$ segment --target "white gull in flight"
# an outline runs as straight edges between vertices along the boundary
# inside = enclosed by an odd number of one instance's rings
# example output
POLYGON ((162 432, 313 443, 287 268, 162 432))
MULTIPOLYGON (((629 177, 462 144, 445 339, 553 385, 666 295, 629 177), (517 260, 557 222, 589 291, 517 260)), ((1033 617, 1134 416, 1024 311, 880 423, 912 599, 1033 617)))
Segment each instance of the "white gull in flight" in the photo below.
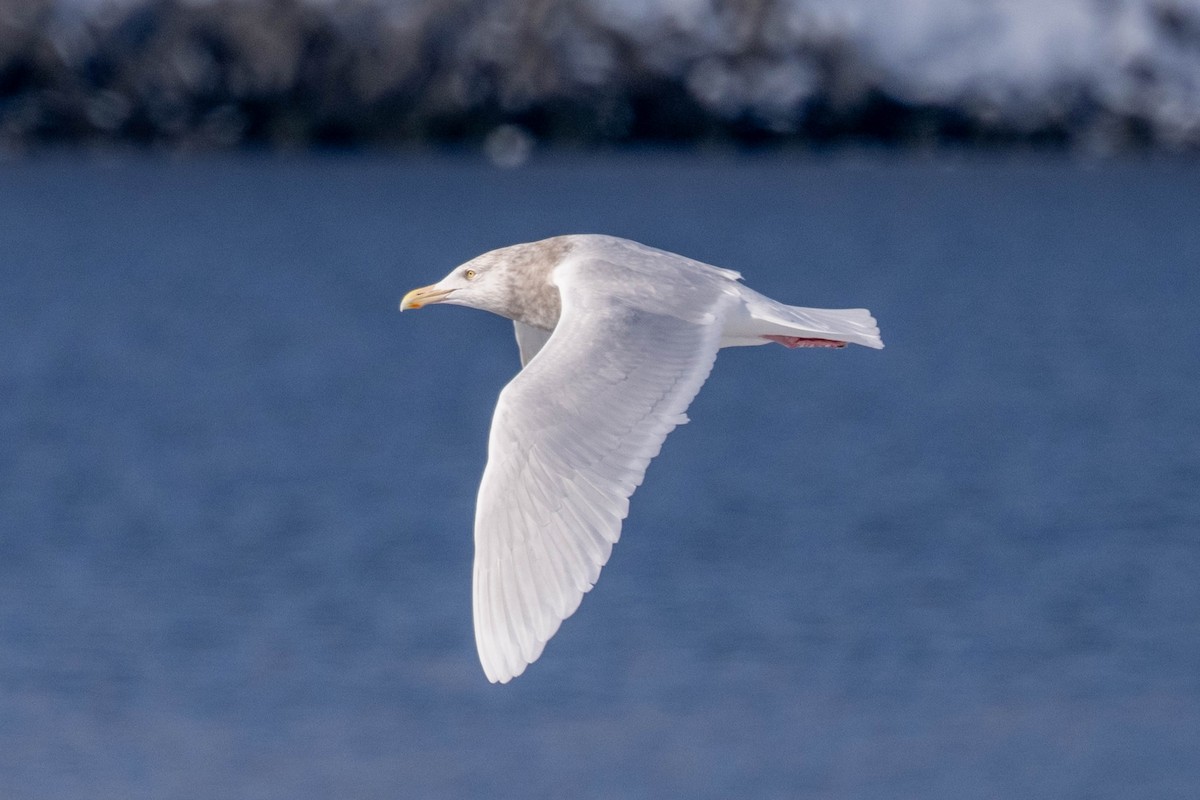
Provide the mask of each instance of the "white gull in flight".
POLYGON ((741 274, 627 240, 603 235, 567 235, 490 251, 458 267, 438 283, 409 292, 400 303, 401 311, 441 302, 486 310, 513 320, 523 368, 501 392, 490 431, 488 456, 476 504, 473 603, 475 637, 482 668, 490 681, 505 683, 523 672, 594 585, 620 534, 631 496, 668 433, 686 420, 685 411, 710 373, 719 348, 776 342, 791 347, 844 347, 847 343, 883 348, 876 322, 867 309, 814 309, 784 305, 741 284, 741 274))

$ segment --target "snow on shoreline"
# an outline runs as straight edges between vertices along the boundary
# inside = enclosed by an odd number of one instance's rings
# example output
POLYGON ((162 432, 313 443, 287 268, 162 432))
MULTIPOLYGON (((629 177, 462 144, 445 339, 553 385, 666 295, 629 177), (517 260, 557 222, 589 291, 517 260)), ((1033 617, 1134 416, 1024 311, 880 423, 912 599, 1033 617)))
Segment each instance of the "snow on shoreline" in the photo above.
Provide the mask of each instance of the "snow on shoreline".
POLYGON ((514 0, 169 0, 148 4, 134 0, 0 0, 0 144, 115 141, 194 146, 365 144, 481 140, 500 126, 516 127, 539 139, 565 141, 872 141, 903 145, 1034 142, 1104 150, 1133 146, 1200 150, 1200 0, 847 0, 748 0, 719 4, 698 0, 543 0, 533 3, 514 0))

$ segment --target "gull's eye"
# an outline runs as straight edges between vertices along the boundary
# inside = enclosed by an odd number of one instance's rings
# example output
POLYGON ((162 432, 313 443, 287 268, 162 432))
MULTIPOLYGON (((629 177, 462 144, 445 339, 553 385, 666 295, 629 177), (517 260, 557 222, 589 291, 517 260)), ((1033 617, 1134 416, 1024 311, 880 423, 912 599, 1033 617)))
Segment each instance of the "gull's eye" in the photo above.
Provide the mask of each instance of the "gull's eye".
POLYGON ((467 269, 463 274, 466 280, 473 280, 477 274, 475 270, 471 269, 467 269))

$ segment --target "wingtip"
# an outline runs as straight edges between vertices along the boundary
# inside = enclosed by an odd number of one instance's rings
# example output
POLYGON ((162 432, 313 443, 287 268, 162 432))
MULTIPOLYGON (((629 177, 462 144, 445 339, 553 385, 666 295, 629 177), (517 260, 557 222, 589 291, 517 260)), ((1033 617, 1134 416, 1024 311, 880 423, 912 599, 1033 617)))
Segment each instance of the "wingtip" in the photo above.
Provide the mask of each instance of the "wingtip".
POLYGON ((523 663, 515 669, 505 669, 498 671, 490 670, 489 667, 481 662, 485 676, 490 683, 495 684, 504 685, 509 683, 515 678, 521 675, 529 665, 528 663, 523 663))

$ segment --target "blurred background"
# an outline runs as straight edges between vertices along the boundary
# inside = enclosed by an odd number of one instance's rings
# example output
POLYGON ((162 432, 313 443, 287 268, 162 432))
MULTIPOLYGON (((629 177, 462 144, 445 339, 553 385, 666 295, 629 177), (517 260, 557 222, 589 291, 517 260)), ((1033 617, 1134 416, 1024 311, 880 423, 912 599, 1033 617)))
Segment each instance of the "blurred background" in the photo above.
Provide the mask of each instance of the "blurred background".
POLYGON ((0 0, 0 799, 328 798, 332 797, 1195 798, 1200 790, 1200 165, 1200 3, 1192 0, 840 0, 508 2, 365 0, 0 0), (743 272, 753 288, 800 306, 869 307, 880 321, 886 350, 790 351, 775 346, 729 350, 648 473, 601 581, 528 672, 506 687, 487 684, 473 649, 470 590, 472 512, 495 396, 519 367, 510 323, 476 311, 438 307, 399 316, 398 298, 486 249, 570 231, 618 234, 743 272))
POLYGON ((1104 152, 1131 148, 1194 150, 1200 143, 1200 6, 1193 0, 1012 0, 963 3, 929 0, 737 0, 723 4, 696 0, 128 0, 3 0, 0 4, 0 146, 11 151, 38 144, 128 144, 181 148, 368 147, 486 142, 507 161, 534 142, 582 145, 643 143, 842 144, 849 142, 924 147, 944 144, 1057 146, 1104 152))

